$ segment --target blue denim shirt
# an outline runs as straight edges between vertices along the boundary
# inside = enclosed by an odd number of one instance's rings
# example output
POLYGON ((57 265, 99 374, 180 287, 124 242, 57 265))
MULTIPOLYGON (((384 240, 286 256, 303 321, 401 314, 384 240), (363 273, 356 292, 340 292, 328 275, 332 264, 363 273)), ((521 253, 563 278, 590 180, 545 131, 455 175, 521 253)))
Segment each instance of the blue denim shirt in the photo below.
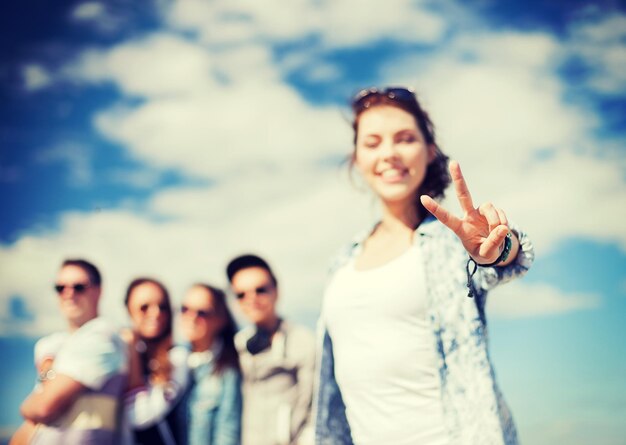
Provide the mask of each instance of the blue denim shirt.
POLYGON ((190 369, 190 386, 177 408, 179 421, 181 425, 186 427, 182 433, 183 438, 182 442, 191 445, 236 445, 240 444, 242 399, 240 390, 241 380, 240 373, 235 369, 227 368, 218 374, 214 373, 214 364, 212 360, 190 369))
MULTIPOLYGON (((523 232, 513 229, 520 242, 520 249, 515 261, 504 267, 480 267, 471 280, 474 298, 468 298, 466 265, 469 257, 457 237, 431 215, 416 230, 414 239, 423 253, 424 268, 426 272, 427 312, 433 335, 433 343, 437 352, 445 426, 452 444, 514 445, 518 443, 516 430, 509 410, 498 388, 488 352, 488 334, 484 310, 488 290, 499 284, 524 274, 533 262, 534 254, 531 242, 523 232)), ((349 445, 353 443, 341 393, 335 378, 332 341, 322 319, 319 324, 318 345, 321 349, 316 398, 316 445, 349 445)), ((359 253, 371 230, 362 234, 338 255, 331 268, 332 273, 359 253)))

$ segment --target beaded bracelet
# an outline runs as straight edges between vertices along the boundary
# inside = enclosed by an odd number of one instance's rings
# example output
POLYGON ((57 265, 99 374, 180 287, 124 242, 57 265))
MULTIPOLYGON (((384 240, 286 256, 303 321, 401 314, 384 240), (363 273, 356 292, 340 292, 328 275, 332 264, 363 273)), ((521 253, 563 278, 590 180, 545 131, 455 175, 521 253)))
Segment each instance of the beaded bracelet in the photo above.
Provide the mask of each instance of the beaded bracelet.
POLYGON ((506 236, 504 242, 504 246, 502 251, 498 257, 494 262, 487 264, 479 264, 474 260, 470 257, 467 262, 466 267, 467 279, 468 297, 472 298, 474 293, 472 286, 472 277, 476 272, 478 266, 483 267, 491 267, 496 265, 507 260, 512 248, 512 244, 511 233, 509 232, 506 236), (470 266, 473 262, 473 268, 474 269, 470 270, 470 266))

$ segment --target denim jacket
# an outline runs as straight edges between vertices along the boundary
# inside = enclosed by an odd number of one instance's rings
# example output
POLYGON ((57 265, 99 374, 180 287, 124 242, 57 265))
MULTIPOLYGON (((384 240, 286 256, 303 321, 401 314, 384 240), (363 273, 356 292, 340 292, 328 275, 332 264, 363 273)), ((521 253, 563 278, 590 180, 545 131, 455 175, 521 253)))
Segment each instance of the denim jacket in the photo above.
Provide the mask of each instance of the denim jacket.
POLYGON ((190 366, 190 383, 188 389, 176 409, 178 422, 181 426, 181 443, 192 445, 238 445, 240 441, 242 397, 240 388, 241 382, 240 372, 232 368, 227 368, 218 374, 214 373, 214 363, 211 357, 207 357, 195 366, 190 366))
MULTIPOLYGON (((524 233, 514 229, 520 243, 520 249, 515 261, 504 267, 480 267, 470 280, 474 298, 468 298, 467 253, 455 234, 431 215, 424 220, 416 230, 414 238, 423 255, 427 294, 427 314, 433 334, 433 343, 437 352, 445 426, 452 444, 514 445, 518 443, 516 430, 509 410, 496 384, 494 371, 488 355, 488 334, 484 310, 488 290, 499 284, 525 274, 534 259, 533 245, 524 233)), ((353 443, 340 390, 335 379, 332 341, 322 319, 319 324, 318 346, 321 350, 316 395, 316 445, 347 445, 353 443)), ((361 235, 338 255, 331 268, 332 273, 360 252, 363 242, 371 231, 361 235)))

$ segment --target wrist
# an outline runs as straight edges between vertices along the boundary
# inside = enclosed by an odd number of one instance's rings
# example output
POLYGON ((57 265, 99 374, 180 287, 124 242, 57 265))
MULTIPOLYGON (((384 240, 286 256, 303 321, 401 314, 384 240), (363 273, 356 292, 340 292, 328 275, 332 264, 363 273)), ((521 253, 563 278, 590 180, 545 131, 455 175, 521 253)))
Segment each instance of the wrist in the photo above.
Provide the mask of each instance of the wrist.
POLYGON ((49 369, 44 371, 43 371, 38 374, 38 380, 41 382, 52 380, 56 377, 56 371, 53 369, 49 369))
POLYGON ((502 263, 506 262, 510 255, 513 245, 511 232, 509 231, 506 236, 503 242, 503 246, 499 256, 494 262, 486 264, 482 264, 476 263, 479 267, 491 267, 496 266, 502 263))

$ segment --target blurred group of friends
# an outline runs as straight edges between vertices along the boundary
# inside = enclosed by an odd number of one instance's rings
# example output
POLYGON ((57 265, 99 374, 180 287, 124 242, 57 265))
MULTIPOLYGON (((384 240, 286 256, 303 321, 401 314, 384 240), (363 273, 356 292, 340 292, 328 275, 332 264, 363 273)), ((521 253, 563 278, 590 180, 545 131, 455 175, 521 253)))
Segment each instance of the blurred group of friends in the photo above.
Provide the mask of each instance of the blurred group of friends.
POLYGON ((315 346, 312 332, 279 316, 276 310, 279 283, 268 263, 257 255, 243 255, 232 260, 226 269, 232 293, 251 324, 239 332, 227 302, 227 292, 210 284, 196 283, 187 290, 179 307, 174 309, 168 290, 159 280, 146 277, 137 278, 128 285, 124 301, 132 326, 121 330, 97 313, 102 286, 99 269, 86 259, 69 259, 63 262, 54 286, 69 329, 43 337, 35 346, 35 362, 39 382, 20 408, 25 422, 12 438, 12 444, 105 444, 120 443, 124 445, 233 444, 305 444, 313 442, 309 421, 312 398, 315 346), (184 340, 181 344, 174 344, 173 323, 178 323, 184 340))
POLYGON ((177 317, 188 347, 172 346, 173 309, 165 287, 156 280, 143 278, 131 282, 125 300, 134 328, 120 333, 96 315, 101 282, 96 268, 81 259, 65 262, 56 283, 61 308, 71 329, 38 342, 35 354, 41 382, 20 408, 26 422, 13 438, 39 444, 112 443, 117 432, 125 443, 284 445, 315 443, 319 445, 518 445, 518 437, 512 415, 498 386, 489 353, 486 305, 488 292, 496 286, 526 274, 534 260, 534 247, 525 232, 509 221, 504 210, 490 202, 475 205, 458 162, 450 161, 438 144, 433 123, 411 88, 362 89, 352 100, 354 145, 349 156, 349 168, 357 170, 381 206, 381 218, 343 247, 333 261, 323 298, 316 341, 308 331, 276 315, 278 283, 269 265, 259 256, 245 255, 231 260, 226 271, 232 292, 252 325, 237 333, 222 290, 204 283, 193 285, 185 295, 177 317), (452 183, 463 214, 457 217, 439 203, 452 183))

